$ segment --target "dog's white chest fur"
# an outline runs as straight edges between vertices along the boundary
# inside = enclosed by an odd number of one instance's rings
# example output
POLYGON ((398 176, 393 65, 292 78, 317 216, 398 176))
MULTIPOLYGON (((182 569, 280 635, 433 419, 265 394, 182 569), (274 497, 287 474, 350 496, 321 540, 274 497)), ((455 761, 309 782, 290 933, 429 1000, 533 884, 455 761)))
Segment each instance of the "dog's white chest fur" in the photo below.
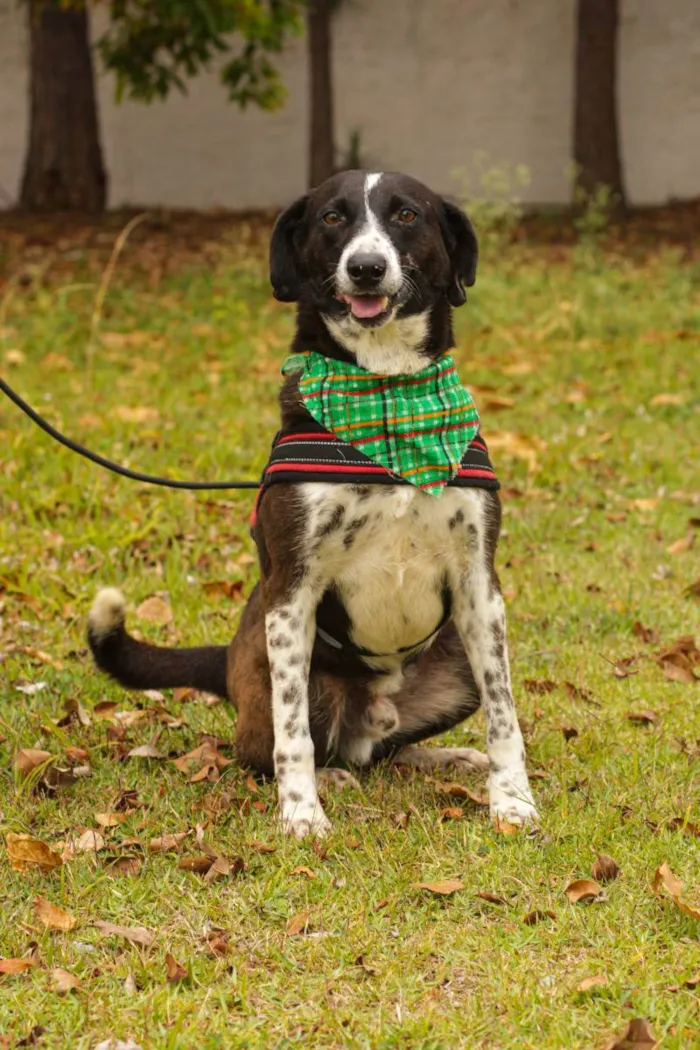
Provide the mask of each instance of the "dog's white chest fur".
POLYGON ((351 641, 373 653, 392 654, 423 641, 440 625, 445 610, 444 595, 456 566, 465 565, 474 543, 467 540, 479 534, 482 517, 480 493, 468 489, 448 488, 437 498, 408 485, 380 486, 327 485, 314 483, 302 487, 308 513, 307 542, 314 551, 322 578, 332 584, 351 620, 351 641))

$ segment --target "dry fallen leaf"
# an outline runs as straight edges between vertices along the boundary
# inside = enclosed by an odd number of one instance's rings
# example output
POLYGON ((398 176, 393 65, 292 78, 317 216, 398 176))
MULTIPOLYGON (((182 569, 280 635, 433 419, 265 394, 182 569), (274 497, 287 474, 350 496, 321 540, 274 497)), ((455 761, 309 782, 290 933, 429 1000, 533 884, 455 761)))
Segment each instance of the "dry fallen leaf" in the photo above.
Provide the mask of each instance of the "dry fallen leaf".
POLYGON ((25 971, 38 965, 34 959, 30 958, 9 958, 0 960, 0 975, 14 975, 25 971))
POLYGON ((508 901, 503 897, 488 891, 480 891, 475 895, 479 898, 494 904, 503 905, 507 905, 508 901))
MULTIPOLYGON (((145 406, 118 405, 113 410, 114 415, 123 422, 139 424, 146 423, 155 423, 159 418, 159 411, 155 407, 145 406)), ((106 336, 114 337, 122 333, 104 333, 101 337, 104 342, 106 336)))
POLYGON ((225 757, 211 741, 205 740, 201 745, 188 753, 174 760, 173 763, 179 771, 190 775, 190 781, 195 783, 205 779, 212 781, 218 781, 220 772, 232 762, 225 757))
POLYGON ((289 874, 294 875, 300 874, 305 876, 311 880, 313 880, 317 878, 316 874, 309 868, 305 866, 301 865, 293 869, 289 874))
POLYGON ((462 807, 445 807, 440 810, 440 817, 441 821, 460 820, 463 818, 464 813, 462 807))
POLYGON ((113 877, 118 876, 125 876, 130 877, 137 876, 140 872, 141 866, 141 862, 137 857, 131 856, 124 856, 109 862, 105 867, 106 874, 113 877))
POLYGON ((584 993, 594 987, 603 986, 607 985, 607 978, 602 975, 596 975, 585 978, 581 981, 577 987, 577 990, 584 993))
POLYGON ((523 919, 524 924, 531 926, 545 919, 556 919, 556 913, 550 909, 543 910, 539 909, 535 909, 527 914, 523 919))
POLYGON ((682 898, 683 882, 675 876, 667 862, 663 862, 655 871, 651 886, 652 890, 658 897, 662 897, 661 888, 667 892, 678 909, 692 918, 700 920, 700 908, 689 904, 682 898))
POLYGON ((566 742, 576 738, 579 736, 579 732, 577 728, 573 726, 562 725, 560 728, 566 742))
POLYGON ((510 823, 497 816, 493 818, 492 825, 496 833, 509 836, 518 834, 521 829, 520 825, 510 823))
POLYGON ((656 660, 662 668, 666 677, 670 680, 686 684, 693 684, 699 679, 694 670, 694 666, 700 663, 700 653, 692 636, 680 636, 674 643, 654 655, 656 660))
POLYGON ((126 820, 126 815, 123 813, 107 813, 95 812, 95 820, 98 825, 106 828, 115 827, 122 823, 126 820))
POLYGON ((161 759, 165 756, 160 752, 151 744, 145 744, 129 750, 126 757, 131 758, 138 757, 152 759, 161 759))
POLYGON ((286 925, 285 932, 287 936, 294 936, 307 932, 310 919, 310 912, 303 912, 289 919, 286 925))
POLYGON ((47 873, 60 866, 63 862, 62 857, 51 849, 48 844, 27 834, 8 833, 6 839, 8 854, 13 870, 23 871, 31 867, 38 867, 42 872, 47 873))
POLYGON ((524 679, 523 686, 528 693, 536 695, 545 695, 550 693, 556 689, 557 685, 555 681, 547 679, 524 679))
POLYGON ((632 628, 632 634, 640 638, 645 644, 658 644, 660 637, 659 630, 645 626, 639 621, 634 621, 632 628))
POLYGON ((159 625, 166 625, 171 623, 173 618, 172 610, 170 604, 161 597, 157 595, 153 595, 142 602, 136 610, 136 616, 140 619, 159 625))
POLYGON ((92 711, 93 717, 99 720, 111 721, 115 721, 115 716, 118 706, 116 702, 108 701, 99 701, 94 707, 92 711))
POLYGON ((690 550, 693 547, 695 538, 693 533, 689 533, 675 541, 666 547, 666 553, 675 554, 683 553, 690 550))
POLYGON ((202 588, 205 594, 212 596, 221 596, 230 600, 241 598, 244 584, 244 580, 231 581, 225 580, 202 582, 202 588))
POLYGON ((631 722, 648 725, 652 725, 656 722, 657 714, 653 711, 649 709, 636 712, 629 712, 627 715, 627 719, 631 722))
POLYGON ((582 901, 591 901, 599 898, 603 891, 598 882, 587 879, 578 879, 573 881, 565 888, 564 893, 573 904, 582 901))
POLYGON ((425 782, 432 784, 437 792, 458 798, 467 799, 480 806, 488 806, 489 802, 488 797, 477 793, 471 790, 467 787, 457 782, 450 782, 435 780, 428 777, 425 782))
POLYGON ((73 929, 77 921, 73 915, 61 908, 53 904, 46 899, 41 897, 36 897, 34 903, 35 911, 38 919, 48 928, 66 931, 73 929))
POLYGON ((166 852, 176 849, 191 833, 189 830, 182 832, 163 835, 156 838, 152 838, 149 843, 149 849, 151 853, 166 852))
POLYGON ((659 1044, 654 1036, 648 1021, 642 1018, 636 1018, 630 1022, 623 1033, 606 1044, 603 1050, 654 1050, 659 1044))
POLYGON ((621 870, 613 858, 606 854, 597 854, 596 859, 592 867, 592 872, 594 879, 604 883, 612 882, 620 876, 621 870))
POLYGON ((167 953, 165 958, 166 968, 166 977, 168 983, 178 983, 188 978, 188 970, 178 962, 171 953, 167 953))
POLYGON ((14 764, 21 778, 27 778, 33 771, 49 765, 53 758, 50 752, 38 749, 26 748, 28 749, 20 749, 16 754, 14 760, 14 764))
POLYGON ((433 894, 442 895, 449 895, 463 888, 463 883, 455 879, 446 879, 433 882, 421 882, 412 884, 412 888, 426 890, 433 894))
POLYGON ((376 968, 367 963, 365 956, 361 954, 354 960, 354 964, 360 968, 365 972, 370 975, 376 975, 378 971, 376 968))
POLYGON ((154 934, 142 927, 128 927, 104 921, 98 921, 93 924, 100 930, 101 936, 105 937, 114 935, 122 938, 132 944, 142 947, 148 947, 152 945, 155 939, 154 934))
POLYGON ((54 988, 57 994, 64 994, 79 989, 81 985, 80 980, 68 971, 62 968, 54 968, 50 971, 54 984, 54 988))
POLYGON ((228 931, 218 927, 211 927, 203 937, 208 953, 215 957, 222 957, 231 952, 231 946, 229 942, 230 935, 228 931))
POLYGON ((191 871, 200 874, 206 874, 212 866, 214 862, 214 858, 206 855, 200 855, 196 856, 188 856, 180 858, 177 866, 179 870, 191 871))
MULTIPOLYGON (((277 847, 269 845, 258 840, 252 840, 248 842, 248 846, 257 853, 266 854, 270 854, 276 852, 277 847)), ((316 841, 314 840, 314 846, 316 841)))

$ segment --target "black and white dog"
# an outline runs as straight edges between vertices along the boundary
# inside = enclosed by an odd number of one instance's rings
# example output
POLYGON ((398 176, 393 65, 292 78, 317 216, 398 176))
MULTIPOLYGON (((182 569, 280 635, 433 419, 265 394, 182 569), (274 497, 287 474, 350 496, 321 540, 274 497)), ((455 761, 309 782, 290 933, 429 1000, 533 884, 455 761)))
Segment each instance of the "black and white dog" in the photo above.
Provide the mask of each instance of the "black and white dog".
MULTIPOLYGON (((342 770, 322 769, 335 759, 362 767, 387 757, 428 771, 453 766, 488 770, 491 815, 515 823, 536 823, 537 817, 525 767, 525 754, 511 690, 504 606, 493 562, 501 520, 498 494, 484 489, 447 487, 438 499, 413 486, 311 483, 272 485, 260 502, 254 532, 262 572, 231 645, 170 650, 135 640, 125 630, 125 601, 112 587, 98 593, 90 615, 89 638, 96 663, 126 686, 140 688, 192 686, 228 697, 237 708, 237 758, 242 765, 277 778, 284 829, 299 837, 327 832, 329 825, 316 792, 320 777, 349 778, 342 770), (469 748, 419 747, 418 742, 459 724, 482 704, 487 724, 487 755, 469 748)), ((291 205, 277 221, 270 249, 271 284, 278 300, 299 303, 293 351, 313 351, 384 376, 418 373, 454 345, 450 310, 466 302, 464 286, 475 283, 477 240, 467 216, 420 183, 402 174, 351 172, 340 173, 291 205)), ((292 431, 310 419, 299 397, 297 377, 290 376, 281 391, 282 430, 292 431)))

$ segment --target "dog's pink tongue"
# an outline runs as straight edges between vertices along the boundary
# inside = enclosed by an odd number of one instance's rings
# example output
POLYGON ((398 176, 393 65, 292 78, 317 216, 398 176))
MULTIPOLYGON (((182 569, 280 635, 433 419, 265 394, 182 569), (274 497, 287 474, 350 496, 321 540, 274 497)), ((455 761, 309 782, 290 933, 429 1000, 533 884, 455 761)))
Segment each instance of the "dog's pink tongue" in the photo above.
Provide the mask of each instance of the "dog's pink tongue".
POLYGON ((352 314, 356 317, 361 318, 370 318, 375 317, 382 313, 386 306, 387 302, 386 297, 368 296, 347 296, 347 300, 350 306, 352 314))

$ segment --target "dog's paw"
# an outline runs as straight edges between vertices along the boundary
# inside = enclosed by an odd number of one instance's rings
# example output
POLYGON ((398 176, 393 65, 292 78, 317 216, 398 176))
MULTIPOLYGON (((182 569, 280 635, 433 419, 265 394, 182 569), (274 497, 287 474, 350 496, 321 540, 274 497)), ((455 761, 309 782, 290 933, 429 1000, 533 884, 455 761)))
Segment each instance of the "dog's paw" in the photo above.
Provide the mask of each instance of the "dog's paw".
POLYGON ((507 776, 501 776, 497 782, 490 782, 489 791, 490 814, 492 819, 515 825, 530 828, 535 828, 539 826, 539 816, 530 789, 526 773, 507 776))
POLYGON ((396 706, 392 700, 386 697, 377 697, 370 704, 365 711, 363 720, 366 733, 374 739, 381 740, 395 732, 399 727, 399 714, 396 706))
POLYGON ((289 805, 283 803, 282 812, 282 823, 285 834, 300 839, 312 836, 321 838, 330 832, 331 825, 322 808, 320 801, 316 799, 314 804, 300 802, 289 805))
POLYGON ((321 768, 316 770, 316 782, 318 787, 328 789, 332 787, 337 791, 341 791, 347 788, 356 789, 360 789, 360 784, 356 777, 348 771, 340 768, 328 767, 330 768, 321 768))
POLYGON ((447 750, 453 750, 453 755, 446 760, 446 767, 453 767, 460 770, 479 771, 488 771, 490 767, 489 759, 486 754, 475 749, 471 748, 444 749, 447 750))

